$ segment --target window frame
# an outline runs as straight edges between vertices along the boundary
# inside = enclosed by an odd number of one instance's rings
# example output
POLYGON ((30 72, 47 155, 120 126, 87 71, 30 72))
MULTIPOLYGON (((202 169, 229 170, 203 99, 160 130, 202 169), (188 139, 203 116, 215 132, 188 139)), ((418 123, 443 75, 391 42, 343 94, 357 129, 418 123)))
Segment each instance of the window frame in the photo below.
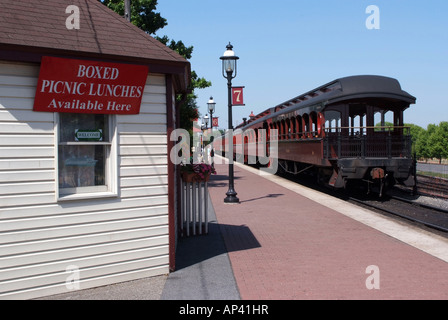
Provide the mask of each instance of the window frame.
POLYGON ((118 162, 117 149, 118 151, 116 116, 111 114, 106 115, 108 120, 109 141, 92 142, 90 141, 68 142, 61 142, 60 126, 61 124, 60 113, 54 113, 55 152, 55 194, 57 202, 64 201, 114 197, 118 197, 118 162), (60 171, 59 166, 59 150, 61 146, 76 146, 76 145, 80 146, 84 145, 95 146, 95 145, 106 146, 108 150, 105 153, 105 176, 106 186, 94 186, 71 188, 60 188, 59 183, 59 175, 60 171))

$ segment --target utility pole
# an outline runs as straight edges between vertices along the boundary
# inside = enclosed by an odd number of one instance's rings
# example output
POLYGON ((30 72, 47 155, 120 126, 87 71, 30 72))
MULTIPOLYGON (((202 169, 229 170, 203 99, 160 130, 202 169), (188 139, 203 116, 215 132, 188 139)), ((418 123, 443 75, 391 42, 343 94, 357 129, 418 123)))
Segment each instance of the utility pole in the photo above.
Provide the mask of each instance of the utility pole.
POLYGON ((125 10, 125 18, 127 21, 131 22, 131 0, 124 0, 125 10))

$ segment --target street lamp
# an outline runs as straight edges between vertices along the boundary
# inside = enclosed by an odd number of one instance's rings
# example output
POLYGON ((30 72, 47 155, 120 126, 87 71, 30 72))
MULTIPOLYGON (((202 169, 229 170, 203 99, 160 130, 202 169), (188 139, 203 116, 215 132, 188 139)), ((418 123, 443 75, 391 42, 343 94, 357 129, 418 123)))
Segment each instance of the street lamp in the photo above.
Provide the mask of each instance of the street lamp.
POLYGON ((209 119, 207 114, 203 117, 202 126, 202 130, 201 147, 201 151, 204 159, 205 144, 204 141, 204 130, 206 130, 208 129, 208 125, 209 119))
POLYGON ((213 114, 215 110, 216 103, 214 102, 213 97, 210 97, 210 99, 207 104, 208 105, 208 109, 210 113, 210 117, 211 123, 210 122, 211 134, 210 143, 211 147, 210 152, 210 158, 211 164, 214 168, 214 155, 213 144, 214 140, 213 131, 213 114))
POLYGON ((237 60, 240 58, 236 56, 233 50, 233 46, 229 43, 226 47, 227 49, 222 57, 219 58, 222 60, 222 69, 223 77, 227 79, 228 85, 228 120, 229 134, 228 138, 229 144, 229 188, 226 194, 227 196, 224 200, 225 203, 239 203, 239 199, 237 198, 237 194, 234 189, 234 176, 233 153, 233 142, 232 99, 232 95, 231 91, 232 87, 232 79, 236 78, 237 72, 237 60))
POLYGON ((209 118, 207 114, 203 117, 203 121, 205 125, 205 129, 208 129, 208 126, 209 118))
POLYGON ((215 110, 216 103, 214 102, 213 97, 210 97, 210 99, 207 104, 208 105, 208 109, 210 113, 211 124, 211 128, 213 131, 213 114, 215 110))

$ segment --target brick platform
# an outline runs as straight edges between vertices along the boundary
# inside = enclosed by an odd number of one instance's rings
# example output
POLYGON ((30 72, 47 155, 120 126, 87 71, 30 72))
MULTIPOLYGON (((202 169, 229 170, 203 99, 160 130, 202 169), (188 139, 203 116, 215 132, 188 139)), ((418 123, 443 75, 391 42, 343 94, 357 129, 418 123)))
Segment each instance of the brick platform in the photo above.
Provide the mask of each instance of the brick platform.
POLYGON ((242 299, 431 299, 448 299, 448 263, 443 260, 448 250, 448 240, 436 238, 434 244, 431 235, 422 234, 405 225, 398 225, 385 233, 338 212, 345 210, 362 219, 371 220, 365 210, 355 207, 338 209, 339 203, 330 199, 324 194, 314 194, 314 201, 303 195, 309 192, 301 187, 284 187, 289 184, 276 177, 277 183, 235 165, 235 188, 241 203, 232 205, 223 203, 228 186, 228 165, 216 165, 218 175, 214 176, 209 184, 210 195, 228 252, 242 299), (439 258, 416 248, 394 237, 393 233, 400 229, 418 246, 422 245, 442 254, 439 258), (373 265, 379 267, 379 289, 369 290, 366 285, 371 274, 366 272, 366 268, 373 265), (322 202, 333 203, 330 209, 322 202))

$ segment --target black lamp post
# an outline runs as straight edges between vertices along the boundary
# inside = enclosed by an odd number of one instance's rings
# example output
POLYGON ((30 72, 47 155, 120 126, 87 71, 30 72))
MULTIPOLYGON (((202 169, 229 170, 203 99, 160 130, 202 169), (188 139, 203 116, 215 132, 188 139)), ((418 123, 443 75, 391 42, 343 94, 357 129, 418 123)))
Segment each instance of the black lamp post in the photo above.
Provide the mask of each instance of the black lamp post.
POLYGON ((203 118, 203 122, 205 125, 205 129, 208 129, 208 125, 209 119, 208 115, 205 115, 203 118))
POLYGON ((228 120, 229 134, 228 138, 229 144, 229 153, 231 153, 229 156, 229 188, 226 194, 227 196, 224 200, 225 203, 239 203, 239 199, 237 198, 237 194, 234 188, 234 176, 233 153, 233 136, 232 103, 232 95, 231 91, 232 85, 232 79, 236 78, 237 72, 237 60, 240 58, 236 56, 233 50, 233 46, 228 42, 227 49, 222 57, 219 58, 222 60, 222 70, 224 78, 226 78, 228 83, 228 120))
POLYGON ((211 126, 212 131, 213 129, 213 114, 215 110, 216 103, 214 102, 213 97, 210 97, 210 99, 207 104, 208 105, 208 109, 210 114, 211 126))
POLYGON ((207 104, 208 105, 208 109, 210 113, 210 118, 211 124, 210 122, 211 134, 210 143, 211 147, 210 154, 210 158, 212 166, 214 167, 214 158, 213 141, 214 137, 213 139, 213 112, 214 114, 216 104, 212 97, 210 97, 210 99, 207 104))
POLYGON ((201 150, 202 148, 201 153, 204 158, 205 145, 204 138, 204 131, 208 130, 208 125, 209 119, 207 114, 203 117, 202 126, 202 136, 201 143, 202 141, 201 150))

